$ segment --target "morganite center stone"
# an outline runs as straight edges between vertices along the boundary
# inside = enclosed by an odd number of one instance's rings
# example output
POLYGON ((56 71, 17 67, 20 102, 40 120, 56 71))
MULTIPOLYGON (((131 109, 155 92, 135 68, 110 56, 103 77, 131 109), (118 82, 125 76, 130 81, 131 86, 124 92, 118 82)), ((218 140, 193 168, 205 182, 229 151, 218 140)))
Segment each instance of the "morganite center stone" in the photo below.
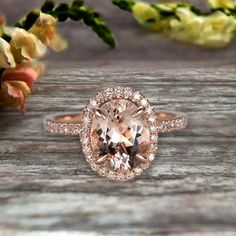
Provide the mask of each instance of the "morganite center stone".
POLYGON ((91 139, 93 151, 98 155, 97 163, 105 166, 111 170, 124 173, 136 167, 142 163, 145 163, 147 159, 146 154, 148 146, 150 142, 150 132, 144 114, 136 104, 131 101, 123 99, 114 99, 105 103, 98 109, 94 113, 92 121, 91 134, 91 139))

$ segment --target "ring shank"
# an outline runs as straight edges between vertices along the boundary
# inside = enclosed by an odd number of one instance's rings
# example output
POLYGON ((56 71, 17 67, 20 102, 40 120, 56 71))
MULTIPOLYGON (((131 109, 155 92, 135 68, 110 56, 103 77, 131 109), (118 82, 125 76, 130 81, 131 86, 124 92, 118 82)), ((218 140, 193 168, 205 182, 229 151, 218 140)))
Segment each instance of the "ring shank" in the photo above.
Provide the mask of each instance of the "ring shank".
MULTIPOLYGON (((80 113, 58 113, 51 115, 47 116, 44 120, 44 127, 48 132, 56 134, 69 135, 78 135, 80 132, 82 128, 82 114, 80 113)), ((187 115, 184 113, 177 112, 173 111, 160 111, 156 113, 155 114, 156 120, 155 124, 158 133, 164 133, 171 132, 183 129, 187 126, 187 115)))
POLYGON ((55 121, 65 123, 72 123, 70 124, 76 123, 80 123, 82 119, 82 114, 81 114, 75 113, 77 114, 67 114, 55 116, 55 121))
POLYGON ((155 116, 156 114, 157 119, 162 120, 166 120, 175 119, 177 116, 177 114, 171 113, 167 111, 166 112, 162 111, 162 112, 155 113, 155 116))
POLYGON ((80 133, 81 129, 82 114, 80 113, 57 113, 55 114, 46 116, 44 120, 44 128, 49 132, 55 134, 67 135, 71 135, 72 136, 77 135, 80 133))
POLYGON ((159 133, 165 133, 172 132, 186 128, 188 121, 188 119, 187 114, 181 112, 171 111, 160 111, 156 113, 155 114, 157 120, 156 124, 158 132, 159 133))

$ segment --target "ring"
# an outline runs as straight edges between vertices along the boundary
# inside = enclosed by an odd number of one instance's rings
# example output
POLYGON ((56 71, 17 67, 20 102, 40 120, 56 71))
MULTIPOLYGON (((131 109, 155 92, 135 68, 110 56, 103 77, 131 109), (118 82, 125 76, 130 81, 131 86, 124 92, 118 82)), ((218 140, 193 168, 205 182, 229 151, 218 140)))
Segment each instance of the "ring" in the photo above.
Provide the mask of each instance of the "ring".
POLYGON ((131 179, 139 175, 146 169, 147 169, 155 157, 156 152, 158 148, 158 137, 160 133, 170 132, 180 130, 187 126, 187 114, 173 111, 161 111, 155 112, 147 99, 138 91, 134 91, 130 88, 126 87, 110 87, 104 89, 91 98, 89 102, 86 106, 83 113, 59 113, 47 116, 44 120, 44 126, 46 130, 53 134, 72 135, 79 135, 85 157, 92 169, 100 175, 112 180, 118 180, 123 181, 131 179))

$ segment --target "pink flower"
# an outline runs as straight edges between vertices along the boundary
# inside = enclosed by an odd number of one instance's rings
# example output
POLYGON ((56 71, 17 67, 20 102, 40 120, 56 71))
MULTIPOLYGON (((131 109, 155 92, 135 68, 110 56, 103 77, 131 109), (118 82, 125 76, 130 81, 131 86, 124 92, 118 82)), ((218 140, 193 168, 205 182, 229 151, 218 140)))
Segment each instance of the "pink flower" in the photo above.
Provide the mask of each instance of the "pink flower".
POLYGON ((43 70, 42 65, 39 65, 27 63, 28 64, 20 64, 15 67, 16 68, 11 68, 5 69, 2 75, 1 79, 0 102, 0 106, 5 107, 15 107, 21 110, 22 111, 24 111, 25 107, 25 100, 28 95, 29 95, 34 82, 35 82, 43 70))
POLYGON ((24 65, 18 65, 14 68, 9 68, 5 70, 4 71, 2 75, 2 82, 7 81, 22 81, 26 83, 30 89, 31 89, 34 82, 38 77, 38 75, 36 71, 32 68, 24 65))
POLYGON ((5 107, 15 107, 17 108, 23 112, 25 109, 25 99, 30 93, 30 89, 25 82, 19 81, 6 81, 1 84, 0 97, 0 106, 5 107))

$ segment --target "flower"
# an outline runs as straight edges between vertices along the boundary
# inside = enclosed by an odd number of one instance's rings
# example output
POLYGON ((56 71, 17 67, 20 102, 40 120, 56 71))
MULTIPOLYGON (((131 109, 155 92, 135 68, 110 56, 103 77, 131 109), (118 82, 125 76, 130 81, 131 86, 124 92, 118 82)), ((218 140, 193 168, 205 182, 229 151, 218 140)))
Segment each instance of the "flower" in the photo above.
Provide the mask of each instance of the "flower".
POLYGON ((19 64, 14 68, 5 69, 2 75, 1 80, 2 82, 7 81, 12 81, 16 80, 17 81, 24 81, 31 90, 33 84, 42 73, 43 71, 42 65, 41 64, 25 63, 21 63, 23 64, 19 64))
POLYGON ((132 10, 133 14, 137 21, 141 24, 146 24, 155 22, 155 21, 159 20, 160 16, 159 12, 155 9, 149 4, 142 2, 138 2, 133 6, 132 10))
POLYGON ((0 26, 4 25, 5 21, 5 18, 4 17, 0 15, 0 26))
POLYGON ((12 52, 17 63, 19 63, 25 60, 31 60, 34 58, 38 58, 44 56, 46 52, 46 48, 40 40, 33 34, 28 32, 23 29, 14 27, 16 28, 9 28, 5 31, 11 36, 11 39, 10 43, 12 52))
POLYGON ((205 19, 203 26, 203 29, 201 33, 201 37, 199 39, 199 44, 202 45, 217 47, 221 47, 224 46, 230 42, 234 36, 234 33, 236 29, 236 20, 233 16, 229 16, 225 14, 222 12, 218 11, 205 19))
MULTIPOLYGON (((132 11, 134 16, 139 23, 155 31, 163 32, 172 38, 185 42, 187 42, 202 46, 213 47, 222 47, 228 44, 232 39, 236 30, 236 20, 234 16, 228 14, 221 10, 215 10, 210 15, 202 14, 198 14, 193 11, 190 5, 179 5, 175 3, 161 3, 154 6, 146 3, 139 2, 134 4, 132 11), (161 15, 160 12, 169 13, 165 16, 161 15)), ((213 8, 236 8, 236 3, 232 0, 209 0, 209 2, 213 8)))
POLYGON ((186 8, 177 8, 176 11, 176 15, 178 16, 178 20, 177 18, 172 18, 169 23, 170 27, 168 31, 168 34, 173 38, 180 40, 180 41, 191 42, 195 43, 202 29, 204 18, 193 13, 190 9, 186 8))
POLYGON ((5 22, 5 18, 4 17, 0 15, 0 36, 3 34, 3 30, 5 22))
POLYGON ((11 51, 11 49, 10 44, 6 41, 4 39, 0 38, 0 68, 8 68, 15 67, 16 65, 13 55, 11 51))
POLYGON ((28 96, 30 93, 33 84, 42 73, 43 72, 43 68, 41 64, 23 63, 18 65, 14 68, 5 69, 2 75, 1 79, 2 83, 1 82, 0 99, 0 106, 5 107, 15 107, 21 110, 22 111, 24 111, 25 107, 25 100, 28 96))
POLYGON ((49 47, 53 50, 59 52, 67 48, 68 44, 66 40, 61 37, 57 32, 56 26, 57 20, 52 16, 51 15, 40 12, 40 14, 34 25, 28 30, 41 40, 42 44, 43 43, 49 47))
POLYGON ((21 110, 22 111, 24 111, 25 107, 25 98, 29 95, 30 91, 30 90, 26 83, 22 81, 18 81, 12 80, 14 81, 8 81, 4 82, 1 84, 0 97, 0 106, 3 107, 15 107, 21 110))
POLYGON ((24 62, 18 65, 19 67, 23 67, 28 68, 26 67, 30 68, 29 67, 34 70, 37 74, 38 77, 42 76, 44 72, 45 66, 44 64, 40 63, 37 61, 26 61, 28 62, 24 62))
POLYGON ((220 11, 218 11, 211 15, 205 17, 203 16, 198 16, 192 12, 187 8, 179 8, 175 11, 179 19, 170 19, 170 28, 168 34, 173 38, 177 39, 181 41, 194 43, 198 45, 204 46, 215 47, 222 47, 226 45, 232 39, 234 35, 234 31, 236 30, 236 18, 227 15, 220 11))
POLYGON ((208 0, 209 5, 213 8, 231 8, 229 9, 235 8, 236 5, 234 0, 208 0))

